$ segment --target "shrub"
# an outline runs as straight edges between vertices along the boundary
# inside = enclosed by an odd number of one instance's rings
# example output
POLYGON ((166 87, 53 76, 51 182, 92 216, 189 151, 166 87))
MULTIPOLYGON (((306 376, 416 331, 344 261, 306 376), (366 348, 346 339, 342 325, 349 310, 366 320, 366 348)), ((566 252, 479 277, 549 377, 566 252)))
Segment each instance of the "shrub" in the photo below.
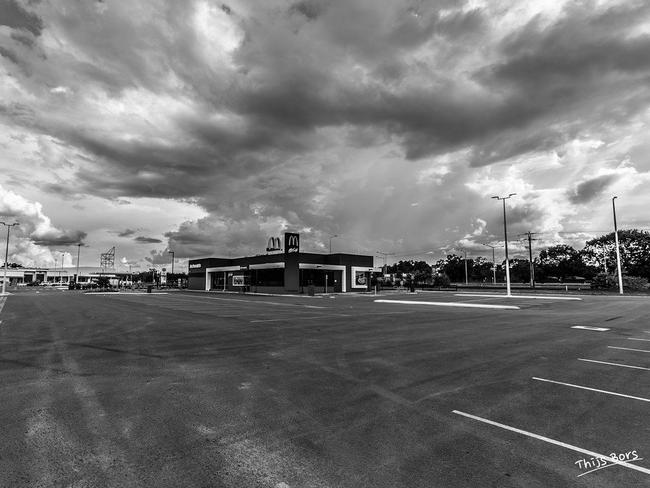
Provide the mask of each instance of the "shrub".
POLYGON ((435 275, 433 281, 433 286, 438 287, 449 287, 451 282, 449 277, 448 275, 444 273, 440 273, 440 274, 435 275))
POLYGON ((617 287, 617 280, 615 276, 610 274, 602 273, 597 273, 592 280, 591 285, 593 289, 612 289, 617 287))
MULTIPOLYGON (((616 275, 611 274, 599 273, 592 280, 591 285, 593 289, 618 289, 618 280, 616 275)), ((623 275, 623 289, 631 291, 645 291, 650 288, 647 278, 634 276, 623 275)))
POLYGON ((628 276, 624 275, 623 278, 623 285, 624 289, 627 289, 633 291, 644 291, 648 289, 648 279, 643 277, 632 276, 628 276))

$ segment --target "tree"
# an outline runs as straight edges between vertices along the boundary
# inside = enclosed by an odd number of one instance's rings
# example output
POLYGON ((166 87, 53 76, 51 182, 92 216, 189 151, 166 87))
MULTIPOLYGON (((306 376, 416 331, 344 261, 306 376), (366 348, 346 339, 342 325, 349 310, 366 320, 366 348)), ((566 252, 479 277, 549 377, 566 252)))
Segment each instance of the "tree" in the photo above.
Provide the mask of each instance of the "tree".
POLYGON ((542 250, 537 261, 536 268, 539 281, 544 281, 551 277, 556 277, 562 280, 577 276, 590 278, 595 274, 596 270, 587 265, 583 259, 583 253, 576 250, 569 245, 561 244, 542 250))
MULTIPOLYGON (((650 279, 650 232, 633 229, 631 230, 623 230, 618 232, 621 263, 622 270, 631 276, 636 276, 650 279)), ((582 252, 585 262, 604 271, 606 262, 607 271, 614 273, 616 269, 616 254, 614 232, 588 241, 582 252)))
MULTIPOLYGON (((493 263, 482 257, 478 257, 472 261, 472 263, 470 279, 473 281, 484 282, 492 282, 493 277, 493 273, 492 269, 493 263)), ((468 267, 469 269, 469 262, 468 267)))
POLYGON ((510 273, 510 277, 512 282, 521 283, 526 283, 530 282, 530 261, 525 259, 513 258, 509 259, 510 273))
POLYGON ((400 261, 392 265, 387 266, 387 272, 395 275, 400 279, 408 275, 413 278, 416 283, 427 283, 432 281, 432 273, 431 266, 424 261, 418 261, 410 260, 408 261, 400 261))

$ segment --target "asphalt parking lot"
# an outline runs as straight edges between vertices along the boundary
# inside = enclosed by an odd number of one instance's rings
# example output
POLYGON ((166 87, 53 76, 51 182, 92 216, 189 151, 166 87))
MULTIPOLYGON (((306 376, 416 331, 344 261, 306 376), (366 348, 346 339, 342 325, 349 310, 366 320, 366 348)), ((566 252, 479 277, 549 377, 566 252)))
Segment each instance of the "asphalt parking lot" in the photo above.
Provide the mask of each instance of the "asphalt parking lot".
POLYGON ((184 292, 152 294, 85 294, 76 292, 23 290, 0 302, 0 420, 4 430, 0 451, 0 486, 15 487, 342 487, 650 487, 650 297, 584 296, 574 300, 546 298, 509 298, 460 293, 434 293, 316 297, 280 297, 184 292))

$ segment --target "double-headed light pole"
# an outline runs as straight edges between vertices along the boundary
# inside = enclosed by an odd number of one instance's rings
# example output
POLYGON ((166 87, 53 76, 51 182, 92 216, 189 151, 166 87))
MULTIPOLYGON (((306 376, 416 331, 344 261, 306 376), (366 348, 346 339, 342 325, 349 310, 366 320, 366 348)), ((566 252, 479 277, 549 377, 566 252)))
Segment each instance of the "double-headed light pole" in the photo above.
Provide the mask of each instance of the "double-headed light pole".
POLYGON ((617 230, 616 209, 615 204, 615 200, 618 196, 614 196, 612 199, 613 212, 614 230, 615 243, 616 249, 617 269, 619 289, 619 293, 623 295, 623 285, 622 278, 621 261, 620 256, 618 235, 617 230))
POLYGON ((9 236, 11 227, 19 225, 19 223, 15 222, 11 224, 8 224, 4 222, 0 222, 0 224, 4 225, 7 229, 6 246, 5 258, 4 269, 4 274, 2 286, 2 295, 6 295, 6 284, 7 276, 8 262, 8 258, 9 236))
POLYGON ((504 233, 505 261, 506 282, 507 294, 509 297, 511 294, 510 278, 509 269, 508 246, 507 229, 506 210, 505 201, 515 195, 517 193, 511 193, 507 196, 503 197, 498 196, 494 196, 491 198, 503 201, 503 211, 504 233))

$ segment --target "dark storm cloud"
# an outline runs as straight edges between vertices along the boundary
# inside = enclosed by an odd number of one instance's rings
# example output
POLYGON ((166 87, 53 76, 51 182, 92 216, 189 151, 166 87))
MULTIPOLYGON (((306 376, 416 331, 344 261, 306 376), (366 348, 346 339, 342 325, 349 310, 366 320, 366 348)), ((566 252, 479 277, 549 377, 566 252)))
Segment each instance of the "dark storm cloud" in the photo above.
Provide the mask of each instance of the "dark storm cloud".
POLYGON ((585 204, 600 196, 606 189, 620 178, 620 175, 612 174, 603 175, 580 182, 573 189, 568 192, 568 196, 571 202, 575 204, 585 204))
POLYGON ((20 31, 12 31, 10 35, 12 39, 29 48, 33 48, 36 42, 36 38, 33 34, 20 31))
POLYGON ((24 29, 36 36, 40 35, 43 28, 43 21, 35 14, 24 9, 19 3, 14 0, 0 0, 0 25, 4 25, 16 29, 24 29))
POLYGON ((19 59, 16 53, 11 50, 6 48, 2 46, 0 46, 0 56, 4 57, 4 58, 8 59, 15 64, 19 64, 19 59))
MULTIPOLYGON (((223 235, 235 236, 241 242, 265 242, 268 221, 299 228, 331 226, 335 220, 352 226, 363 218, 376 227, 394 196, 386 196, 382 206, 362 201, 417 165, 406 163, 459 150, 463 155, 449 162, 450 167, 489 165, 537 151, 549 151, 581 136, 599 138, 603 127, 624 120, 646 107, 650 98, 646 80, 650 72, 650 39, 641 29, 650 9, 643 1, 605 10, 590 3, 571 3, 558 17, 540 17, 522 26, 501 25, 502 6, 471 8, 464 2, 401 2, 365 0, 333 1, 305 0, 296 2, 241 4, 157 2, 79 2, 69 9, 48 1, 35 10, 46 20, 38 29, 15 31, 11 48, 0 55, 24 62, 34 76, 24 76, 11 66, 26 96, 0 106, 0 117, 18 127, 62 141, 79 158, 69 188, 110 199, 123 196, 171 198, 199 204, 214 214, 203 221, 185 224, 165 236, 179 257, 225 252, 235 244, 223 235), (399 144, 394 166, 370 187, 363 176, 346 181, 348 169, 327 151, 347 144, 360 149, 399 144), (47 48, 47 58, 22 55, 46 25, 62 44, 47 48), (361 188, 368 192, 358 199, 347 199, 342 189, 353 193, 361 188), (328 198, 326 206, 313 203, 322 194, 328 198)), ((541 216, 523 207, 512 218, 523 226, 541 216)), ((66 185, 59 180, 44 188, 61 193, 66 185)), ((588 194, 587 187, 575 190, 574 200, 588 194)))
POLYGON ((164 235, 168 240, 168 247, 174 250, 178 258, 189 258, 214 255, 225 257, 232 256, 233 251, 243 255, 248 254, 256 254, 264 250, 269 236, 260 226, 258 219, 236 220, 220 219, 212 215, 195 221, 182 223, 176 231, 169 232, 164 235))
POLYGON ((143 258, 148 262, 153 265, 166 265, 164 264, 171 265, 171 255, 166 251, 158 251, 152 250, 150 252, 150 256, 143 258))
POLYGON ((137 230, 129 229, 128 228, 120 232, 118 232, 118 236, 121 237, 129 237, 135 234, 137 230))
POLYGON ((82 231, 51 231, 46 233, 40 234, 35 233, 30 237, 32 242, 37 245, 44 246, 56 246, 75 245, 83 241, 87 235, 87 233, 82 231))
POLYGON ((153 243, 160 243, 163 241, 162 240, 155 238, 142 236, 138 236, 133 239, 133 240, 138 243, 148 243, 146 244, 153 243))
POLYGON ((294 13, 302 15, 309 20, 314 20, 320 16, 324 11, 328 2, 321 0, 302 0, 291 5, 289 9, 289 13, 294 13))

